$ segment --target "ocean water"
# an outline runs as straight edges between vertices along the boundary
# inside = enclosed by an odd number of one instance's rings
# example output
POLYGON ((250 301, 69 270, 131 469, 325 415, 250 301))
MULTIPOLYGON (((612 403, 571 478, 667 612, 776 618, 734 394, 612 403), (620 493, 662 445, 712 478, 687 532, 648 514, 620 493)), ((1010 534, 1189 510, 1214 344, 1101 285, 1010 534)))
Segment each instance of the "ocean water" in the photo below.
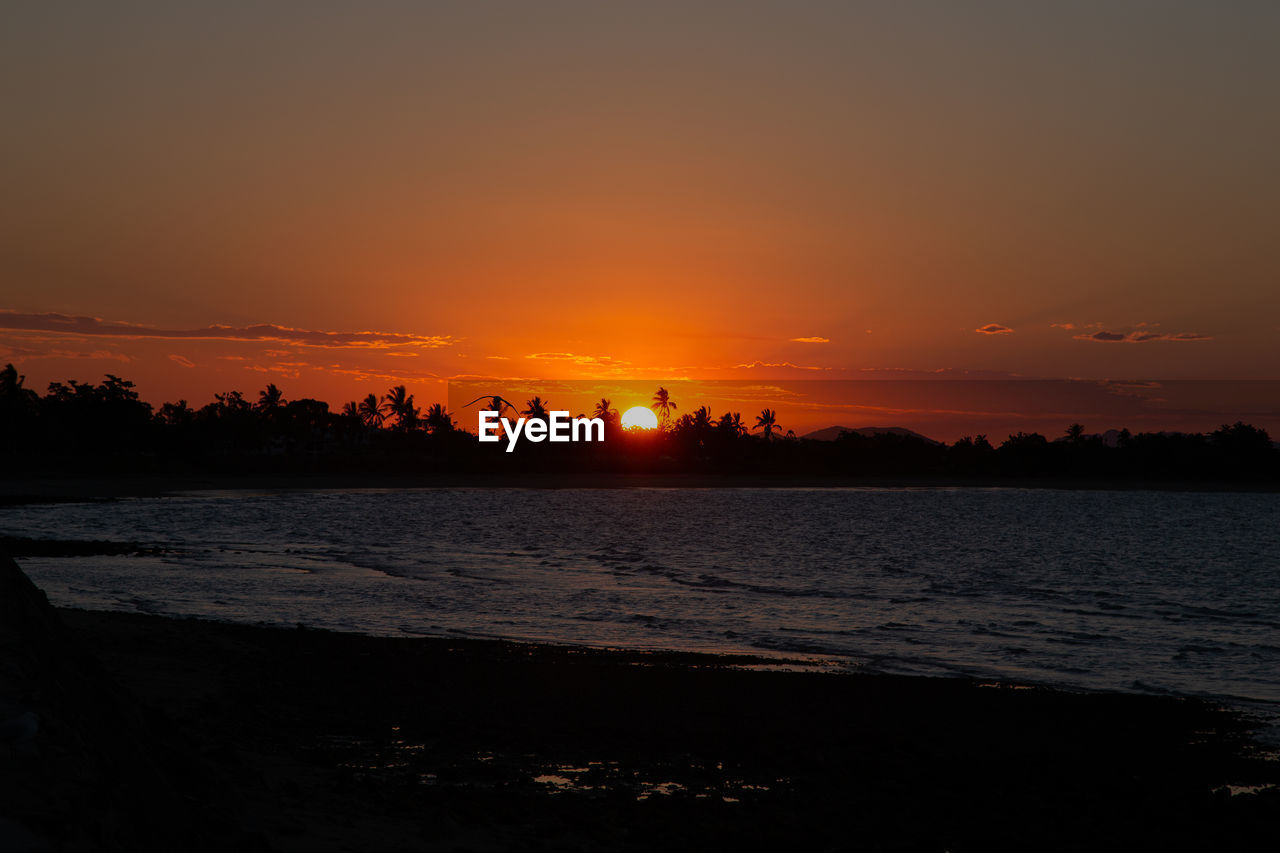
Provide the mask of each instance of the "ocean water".
POLYGON ((992 489, 711 489, 481 489, 211 492, 105 502, 19 506, 0 509, 0 532, 11 535, 135 541, 161 551, 153 555, 23 559, 24 568, 57 604, 396 635, 466 635, 613 647, 731 652, 814 658, 854 668, 913 674, 958 674, 1074 687, 1185 694, 1280 704, 1280 494, 992 489))

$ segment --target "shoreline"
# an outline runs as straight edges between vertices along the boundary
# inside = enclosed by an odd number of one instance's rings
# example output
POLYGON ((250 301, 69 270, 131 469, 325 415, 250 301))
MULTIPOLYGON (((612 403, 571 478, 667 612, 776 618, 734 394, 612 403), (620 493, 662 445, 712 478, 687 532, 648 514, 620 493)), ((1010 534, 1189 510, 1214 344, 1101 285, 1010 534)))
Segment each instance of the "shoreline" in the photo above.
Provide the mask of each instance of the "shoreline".
POLYGON ((640 474, 534 473, 522 472, 505 474, 404 474, 274 473, 152 475, 119 474, 16 476, 0 477, 0 506, 30 503, 168 496, 184 492, 227 490, 236 491, 402 489, 626 489, 633 488, 690 489, 745 488, 800 489, 1015 489, 1280 493, 1280 481, 1128 480, 1085 478, 1026 478, 919 476, 865 476, 781 474, 640 474))
POLYGON ((1184 698, 1072 691, 961 679, 863 673, 777 671, 770 659, 685 653, 632 652, 465 638, 383 638, 303 628, 287 629, 113 612, 49 608, 66 633, 137 706, 131 713, 149 721, 142 752, 154 752, 166 775, 222 822, 207 835, 213 850, 230 839, 249 850, 473 850, 825 849, 982 850, 1110 848, 1249 849, 1270 836, 1280 815, 1280 768, 1252 743, 1249 720, 1220 704, 1184 698))

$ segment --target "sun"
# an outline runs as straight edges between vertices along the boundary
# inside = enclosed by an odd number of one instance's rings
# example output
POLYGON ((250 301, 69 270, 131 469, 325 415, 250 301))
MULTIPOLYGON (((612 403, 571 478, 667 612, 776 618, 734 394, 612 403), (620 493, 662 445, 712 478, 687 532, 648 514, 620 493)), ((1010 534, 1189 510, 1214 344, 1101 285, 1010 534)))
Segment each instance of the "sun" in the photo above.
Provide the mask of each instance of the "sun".
POLYGON ((643 406, 636 406, 627 410, 622 416, 621 423, 624 429, 655 429, 658 425, 658 420, 656 414, 648 408, 643 406))

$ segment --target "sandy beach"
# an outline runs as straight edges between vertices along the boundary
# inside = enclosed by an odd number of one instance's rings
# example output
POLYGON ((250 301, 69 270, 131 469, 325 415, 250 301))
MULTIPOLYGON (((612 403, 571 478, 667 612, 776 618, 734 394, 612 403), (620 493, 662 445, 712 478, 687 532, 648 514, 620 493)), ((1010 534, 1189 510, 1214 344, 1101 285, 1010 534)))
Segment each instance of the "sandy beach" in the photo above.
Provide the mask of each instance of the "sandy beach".
POLYGON ((9 563, 3 593, 3 699, 34 709, 42 722, 32 748, 0 752, 5 826, 13 849, 96 850, 244 849, 277 851, 779 849, 815 850, 1268 849, 1280 824, 1280 770, 1250 739, 1247 719, 1213 704, 1179 698, 1067 692, 961 680, 789 671, 785 663, 740 657, 606 651, 469 639, 398 639, 52 608, 9 563))

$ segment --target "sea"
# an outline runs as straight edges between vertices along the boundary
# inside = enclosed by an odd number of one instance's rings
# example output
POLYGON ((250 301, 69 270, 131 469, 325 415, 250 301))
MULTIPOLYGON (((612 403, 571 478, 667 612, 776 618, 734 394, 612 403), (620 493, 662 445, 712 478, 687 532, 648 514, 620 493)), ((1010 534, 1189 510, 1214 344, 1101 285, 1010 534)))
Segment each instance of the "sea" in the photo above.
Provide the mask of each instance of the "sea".
POLYGON ((22 559, 22 567, 57 605, 401 636, 505 638, 595 647, 753 654, 840 669, 921 675, 960 675, 1002 682, 1205 697, 1280 708, 1280 494, 1257 493, 976 488, 434 489, 210 491, 96 502, 17 505, 0 508, 0 533, 25 537, 136 542, 147 550, 141 555, 22 559))

